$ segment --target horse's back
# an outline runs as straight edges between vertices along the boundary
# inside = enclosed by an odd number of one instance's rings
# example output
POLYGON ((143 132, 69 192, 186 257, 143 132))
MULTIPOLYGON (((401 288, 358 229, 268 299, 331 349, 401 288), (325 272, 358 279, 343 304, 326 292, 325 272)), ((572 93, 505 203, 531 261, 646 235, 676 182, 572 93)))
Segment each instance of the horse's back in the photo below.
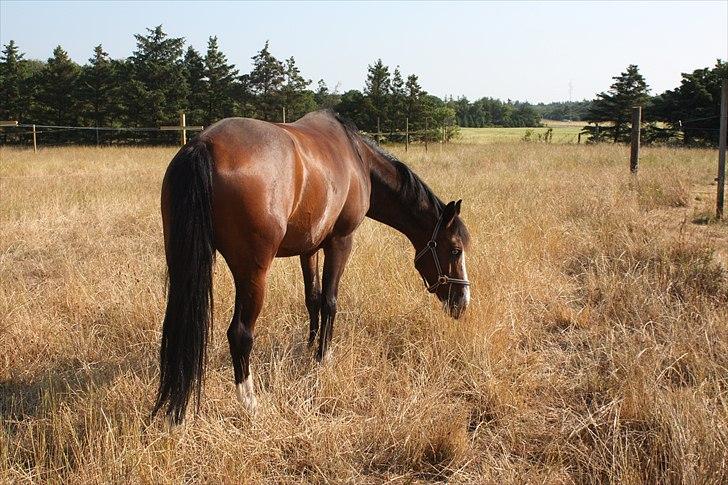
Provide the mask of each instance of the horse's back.
POLYGON ((216 243, 224 256, 227 246, 232 252, 240 239, 252 232, 274 249, 280 257, 315 251, 333 233, 353 231, 367 212, 369 196, 369 179, 338 120, 326 113, 313 113, 292 124, 276 124, 247 118, 229 118, 212 125, 199 136, 210 148, 214 163, 213 178, 216 243))

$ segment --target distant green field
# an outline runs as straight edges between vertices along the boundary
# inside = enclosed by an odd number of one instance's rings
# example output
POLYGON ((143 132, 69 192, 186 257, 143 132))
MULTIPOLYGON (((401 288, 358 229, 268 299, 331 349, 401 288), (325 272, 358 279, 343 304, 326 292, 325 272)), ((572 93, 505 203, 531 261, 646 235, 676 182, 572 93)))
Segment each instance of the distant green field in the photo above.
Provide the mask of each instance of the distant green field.
MULTIPOLYGON (((549 128, 553 129, 551 143, 577 143, 579 133, 585 124, 581 122, 565 123, 567 122, 546 122, 547 126, 539 128, 505 128, 501 127, 485 128, 460 128, 460 137, 455 141, 461 143, 482 143, 511 142, 522 141, 529 130, 531 133, 531 141, 539 141, 539 134, 543 137, 549 128)), ((586 140, 583 136, 582 142, 586 140)))

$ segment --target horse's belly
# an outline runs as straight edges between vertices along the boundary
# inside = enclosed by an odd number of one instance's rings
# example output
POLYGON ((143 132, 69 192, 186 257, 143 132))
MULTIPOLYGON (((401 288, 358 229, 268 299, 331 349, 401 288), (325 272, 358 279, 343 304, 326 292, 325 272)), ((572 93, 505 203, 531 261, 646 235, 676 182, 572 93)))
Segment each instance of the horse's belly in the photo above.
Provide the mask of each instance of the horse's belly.
POLYGON ((282 257, 311 253, 319 248, 330 232, 338 216, 337 204, 323 204, 319 202, 310 202, 307 207, 301 207, 289 218, 285 234, 276 255, 282 257))
POLYGON ((358 192, 349 190, 345 193, 332 193, 322 202, 313 202, 307 207, 299 207, 288 221, 286 232, 277 252, 277 256, 282 257, 313 253, 319 249, 330 236, 346 236, 355 230, 361 222, 366 213, 367 207, 359 201, 359 197, 351 197, 358 192))

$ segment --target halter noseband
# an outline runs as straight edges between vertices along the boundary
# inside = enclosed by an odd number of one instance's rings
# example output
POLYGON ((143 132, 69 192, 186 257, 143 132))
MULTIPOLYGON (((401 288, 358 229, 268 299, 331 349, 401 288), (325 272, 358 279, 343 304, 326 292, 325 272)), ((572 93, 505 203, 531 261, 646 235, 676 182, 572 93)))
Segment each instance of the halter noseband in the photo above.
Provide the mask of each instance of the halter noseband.
POLYGON ((423 249, 416 254, 414 261, 415 264, 424 256, 429 252, 432 254, 434 263, 438 273, 437 280, 434 284, 430 285, 429 284, 424 276, 422 277, 428 292, 433 293, 436 291, 439 286, 449 284, 459 284, 465 286, 469 286, 470 285, 469 281, 463 279, 453 278, 443 273, 436 250, 436 238, 440 229, 443 220, 444 212, 440 217, 439 217, 431 238, 423 249))

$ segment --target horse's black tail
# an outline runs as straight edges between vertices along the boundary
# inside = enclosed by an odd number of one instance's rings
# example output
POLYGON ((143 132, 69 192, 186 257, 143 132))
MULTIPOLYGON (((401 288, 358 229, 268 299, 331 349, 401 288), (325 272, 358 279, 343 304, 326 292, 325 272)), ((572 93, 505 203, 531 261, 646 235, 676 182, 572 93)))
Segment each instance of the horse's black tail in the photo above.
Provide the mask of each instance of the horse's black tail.
POLYGON ((162 210, 165 221, 165 244, 168 273, 167 307, 163 324, 160 354, 160 383, 152 417, 161 409, 178 424, 183 418, 194 386, 196 394, 196 402, 199 407, 206 356, 206 347, 213 309, 212 276, 214 257, 212 210, 212 158, 204 141, 197 139, 190 142, 178 152, 168 167, 163 186, 162 210))

